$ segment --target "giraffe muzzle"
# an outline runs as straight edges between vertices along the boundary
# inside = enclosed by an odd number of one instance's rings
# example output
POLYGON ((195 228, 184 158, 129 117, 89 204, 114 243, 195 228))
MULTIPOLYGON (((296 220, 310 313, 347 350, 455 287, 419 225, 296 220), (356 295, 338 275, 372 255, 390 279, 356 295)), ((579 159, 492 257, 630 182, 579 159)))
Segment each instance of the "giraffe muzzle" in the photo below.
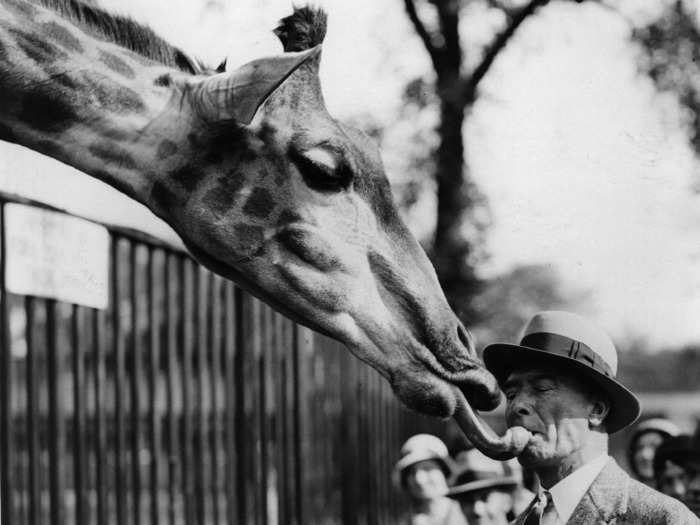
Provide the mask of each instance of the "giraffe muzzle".
POLYGON ((456 388, 457 407, 453 417, 466 436, 481 452, 494 459, 502 461, 518 456, 526 447, 532 435, 529 431, 520 426, 515 426, 508 429, 504 435, 499 437, 479 416, 473 409, 462 392, 456 388))

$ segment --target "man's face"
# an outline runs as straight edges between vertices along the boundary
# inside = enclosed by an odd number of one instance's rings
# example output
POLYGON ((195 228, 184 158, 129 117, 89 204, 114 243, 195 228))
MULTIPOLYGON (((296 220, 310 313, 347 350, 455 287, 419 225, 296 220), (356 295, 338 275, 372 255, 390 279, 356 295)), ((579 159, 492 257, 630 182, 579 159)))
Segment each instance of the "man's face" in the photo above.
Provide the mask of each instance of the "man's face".
POLYGON ((687 483, 685 496, 683 500, 688 507, 698 516, 700 516, 700 457, 695 457, 687 460, 684 465, 686 483, 687 483))
POLYGON ((434 460, 424 460, 407 467, 404 477, 406 489, 412 498, 419 500, 428 500, 437 498, 443 496, 447 493, 448 487, 445 475, 439 463, 434 460))
POLYGON ((661 492, 676 499, 683 500, 686 493, 686 486, 685 471, 682 466, 667 460, 664 465, 663 471, 660 474, 657 479, 657 489, 661 492))
POLYGON ((507 515, 512 506, 512 498, 510 494, 503 490, 495 489, 491 488, 467 493, 459 496, 459 502, 466 517, 469 525, 507 525, 508 522, 507 515))
POLYGON ((506 397, 506 419, 508 426, 521 425, 534 434, 528 445, 518 459, 523 466, 532 467, 554 466, 559 464, 561 460, 577 453, 590 436, 589 419, 594 402, 578 382, 571 375, 551 366, 540 366, 531 368, 517 369, 510 374, 502 387, 506 397))

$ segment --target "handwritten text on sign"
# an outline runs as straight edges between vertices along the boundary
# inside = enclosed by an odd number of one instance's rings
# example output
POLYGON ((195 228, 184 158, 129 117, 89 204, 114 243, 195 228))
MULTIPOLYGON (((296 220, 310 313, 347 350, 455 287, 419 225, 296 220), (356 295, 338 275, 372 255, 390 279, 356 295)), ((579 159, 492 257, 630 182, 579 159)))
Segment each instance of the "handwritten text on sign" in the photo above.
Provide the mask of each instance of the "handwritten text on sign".
POLYGON ((75 217, 30 206, 8 203, 5 207, 6 265, 6 285, 9 291, 17 294, 41 296, 100 309, 106 308, 108 300, 108 275, 109 235, 106 228, 75 217))

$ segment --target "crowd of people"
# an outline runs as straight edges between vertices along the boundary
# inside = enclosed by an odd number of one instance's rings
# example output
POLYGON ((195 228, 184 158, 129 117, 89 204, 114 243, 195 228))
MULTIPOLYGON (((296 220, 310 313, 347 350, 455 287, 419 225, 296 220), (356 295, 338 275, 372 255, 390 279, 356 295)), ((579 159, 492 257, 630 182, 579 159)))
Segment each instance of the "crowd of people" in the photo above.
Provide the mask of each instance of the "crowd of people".
POLYGON ((645 420, 635 426, 628 448, 628 474, 608 453, 608 435, 637 423, 641 410, 637 397, 617 380, 617 354, 610 337, 587 320, 567 312, 540 312, 529 321, 518 344, 492 344, 484 349, 484 364, 496 378, 506 397, 505 419, 508 426, 523 426, 533 436, 517 459, 504 462, 496 461, 473 449, 450 455, 444 442, 430 434, 416 434, 404 444, 394 470, 395 482, 409 498, 408 515, 404 522, 410 525, 534 525, 606 523, 619 525, 700 524, 700 425, 693 435, 683 433, 669 420, 657 418, 645 420))

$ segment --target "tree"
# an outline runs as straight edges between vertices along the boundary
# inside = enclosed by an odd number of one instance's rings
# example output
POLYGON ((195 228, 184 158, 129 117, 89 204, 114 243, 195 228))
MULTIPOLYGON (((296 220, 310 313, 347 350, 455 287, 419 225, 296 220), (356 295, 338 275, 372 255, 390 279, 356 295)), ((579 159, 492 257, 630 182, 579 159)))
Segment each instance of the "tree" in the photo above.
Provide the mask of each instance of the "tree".
POLYGON ((475 271, 475 254, 478 249, 478 239, 469 239, 462 233, 466 220, 473 220, 479 208, 484 206, 484 200, 470 176, 464 156, 464 139, 462 130, 466 115, 477 99, 479 85, 490 70, 496 59, 506 48, 523 23, 550 0, 531 0, 523 2, 504 0, 404 0, 405 10, 428 54, 435 74, 434 92, 439 113, 437 128, 438 137, 433 172, 437 197, 437 220, 431 245, 428 249, 443 287, 453 308, 463 314, 473 317, 476 313, 471 301, 482 285, 475 271), (465 12, 476 13, 497 10, 503 21, 502 26, 483 49, 466 49, 460 36, 460 18, 465 12), (475 65, 467 70, 465 63, 469 53, 480 57, 475 65))
MULTIPOLYGON (((632 38, 640 44, 643 51, 642 69, 647 73, 660 91, 674 93, 682 106, 686 111, 689 140, 696 153, 700 156, 700 30, 698 26, 698 11, 694 3, 675 0, 661 9, 658 17, 642 26, 633 28, 632 38)), ((696 189, 700 192, 700 179, 696 189)))
POLYGON ((577 311, 586 310, 589 293, 581 290, 575 290, 565 286, 560 277, 550 266, 542 264, 529 264, 516 267, 487 281, 483 291, 474 298, 474 306, 481 314, 482 322, 473 328, 477 340, 483 345, 496 341, 515 342, 524 324, 537 311, 553 309, 560 309, 577 311))

